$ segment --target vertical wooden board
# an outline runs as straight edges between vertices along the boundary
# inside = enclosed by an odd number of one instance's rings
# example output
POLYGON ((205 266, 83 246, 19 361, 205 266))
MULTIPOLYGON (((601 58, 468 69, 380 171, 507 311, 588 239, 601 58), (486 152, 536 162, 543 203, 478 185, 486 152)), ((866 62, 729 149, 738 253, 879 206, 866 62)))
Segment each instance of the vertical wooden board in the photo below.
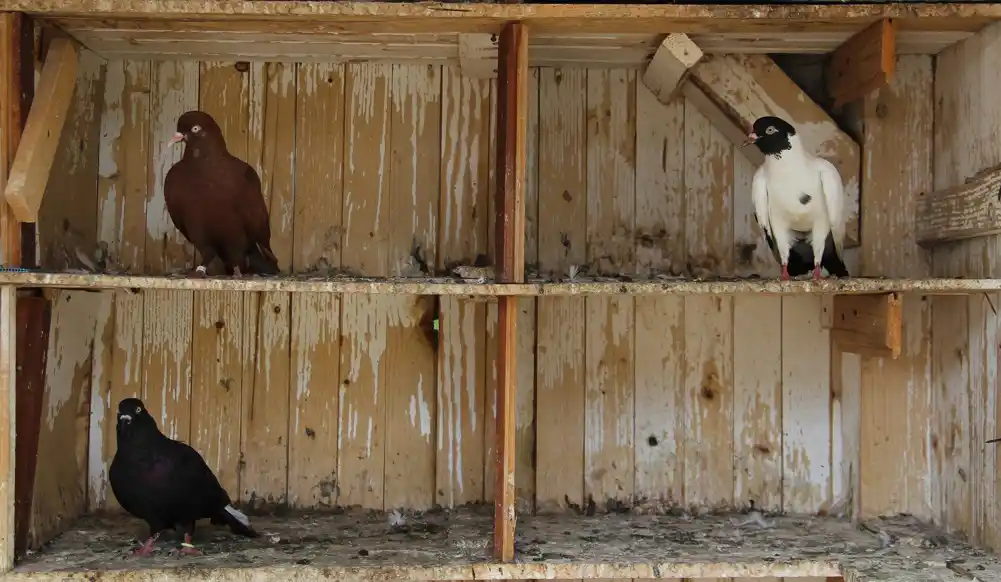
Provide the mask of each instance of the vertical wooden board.
MULTIPOLYGON (((439 182, 441 135, 441 67, 436 65, 393 65, 390 93, 391 114, 389 192, 388 206, 391 210, 389 263, 391 275, 420 275, 420 270, 411 256, 414 243, 419 244, 428 265, 436 264, 436 246, 440 190, 439 182)), ((434 504, 435 459, 432 426, 435 410, 437 353, 419 324, 426 311, 434 309, 435 297, 398 296, 385 299, 395 306, 387 328, 388 379, 386 401, 385 506, 424 509, 434 504)))
MULTIPOLYGON (((244 296, 231 292, 201 292, 194 296, 193 349, 198 356, 193 365, 191 420, 191 443, 214 471, 224 489, 236 496, 239 487, 240 429, 242 414, 242 378, 243 304, 244 296)), ((247 131, 249 119, 248 76, 237 70, 233 63, 219 62, 201 62, 199 90, 199 109, 212 115, 220 127, 232 154, 242 158, 246 157, 247 131)), ((222 266, 216 263, 213 270, 222 266)))
MULTIPOLYGON (((636 385, 635 406, 635 502, 655 510, 662 510, 681 502, 683 481, 683 431, 679 431, 683 418, 680 396, 684 385, 684 298, 665 297, 636 297, 635 302, 636 335, 634 360, 636 385)), ((684 141, 676 138, 684 132, 684 99, 677 99, 666 105, 661 103, 643 83, 637 83, 636 188, 636 268, 643 275, 680 273, 685 259, 684 219, 685 206, 684 183, 684 141)))
POLYGON ((661 103, 643 83, 639 82, 636 89, 637 114, 636 159, 637 168, 636 185, 636 267, 639 274, 649 276, 658 274, 679 275, 684 272, 686 261, 685 217, 686 201, 684 177, 685 163, 685 141, 678 137, 684 135, 685 113, 685 99, 678 98, 665 105, 661 103))
MULTIPOLYGON (((496 451, 495 447, 498 405, 497 401, 499 370, 499 302, 492 297, 485 305, 485 337, 484 354, 485 358, 484 401, 485 412, 484 427, 484 499, 495 499, 495 487, 496 451)), ((487 232, 487 255, 493 264, 497 265, 498 250, 496 246, 496 211, 497 181, 496 173, 497 145, 497 85, 491 81, 488 138, 489 145, 488 160, 486 228, 487 232)))
MULTIPOLYGON (((584 501, 583 483, 584 469, 584 297, 539 297, 538 302, 537 330, 536 413, 536 502, 539 512, 565 508, 568 503, 580 507, 584 501), (563 430, 563 426, 580 427, 575 430, 563 430)), ((566 277, 570 265, 582 266, 586 260, 586 144, 587 70, 580 68, 555 69, 543 67, 540 71, 538 174, 538 261, 540 276, 547 278, 566 277)))
POLYGON ((164 179, 171 166, 179 160, 183 152, 183 144, 169 145, 169 140, 176 130, 177 119, 185 112, 197 108, 199 91, 199 63, 195 61, 156 61, 151 66, 151 131, 150 183, 148 190, 146 220, 147 236, 145 256, 147 273, 159 275, 187 268, 191 262, 193 252, 191 246, 173 224, 167 212, 163 189, 164 179))
MULTIPOLYGON (((931 274, 931 254, 913 241, 915 193, 932 190, 932 69, 930 57, 905 56, 898 59, 897 72, 889 86, 864 99, 865 131, 863 170, 863 189, 871 194, 862 199, 866 218, 862 225, 862 248, 863 275, 921 278, 931 274), (899 143, 911 145, 901 149, 899 143)), ((931 301, 917 294, 904 296, 903 351, 898 359, 864 357, 862 361, 861 441, 862 513, 866 516, 905 512, 931 519, 928 452, 931 429, 931 301)), ((971 341, 982 339, 982 329, 971 328, 971 341)), ((971 370, 971 384, 977 381, 975 370, 971 370)), ((981 394, 993 393, 993 388, 981 394)))
MULTIPOLYGON (((144 252, 146 240, 146 204, 148 183, 150 123, 150 64, 143 61, 110 61, 107 66, 99 168, 99 186, 98 241, 107 245, 109 263, 126 272, 143 273, 145 265, 144 252)), ((90 509, 118 509, 118 504, 108 487, 107 472, 116 449, 114 417, 118 402, 124 398, 142 396, 142 340, 144 295, 118 292, 110 296, 110 311, 97 331, 100 341, 95 346, 95 375, 91 396, 90 421, 91 425, 89 471, 90 509)))
MULTIPOLYGON (((484 490, 485 388, 486 304, 450 297, 441 297, 440 304, 436 474, 436 503, 447 507, 483 499, 484 490)), ((442 143, 440 221, 437 255, 439 269, 455 263, 472 264, 476 256, 487 252, 487 216, 489 184, 490 81, 462 77, 458 67, 444 66, 442 72, 442 110, 441 129, 442 143)))
POLYGON ((143 339, 143 402, 163 433, 171 438, 187 441, 190 437, 190 399, 192 368, 191 354, 193 291, 144 290, 143 339))
POLYGON ((45 387, 40 426, 38 453, 43 462, 39 462, 36 471, 28 546, 36 548, 61 533, 87 509, 87 463, 84 454, 87 448, 86 408, 89 404, 94 336, 98 317, 103 303, 111 300, 106 295, 84 292, 60 291, 53 301, 45 387))
MULTIPOLYGON (((294 293, 291 298, 292 321, 291 334, 292 374, 291 413, 289 432, 289 504, 299 507, 332 506, 337 502, 340 370, 340 296, 316 293, 294 293)), ((298 65, 297 79, 294 247, 291 271, 296 272, 340 268, 344 122, 344 64, 311 63, 298 65)))
MULTIPOLYGON (((387 350, 388 318, 396 309, 398 298, 366 295, 344 295, 343 299, 342 322, 341 371, 343 378, 340 394, 339 501, 341 505, 383 509, 384 504, 385 478, 386 401, 389 384, 387 350)), ((389 107, 392 66, 383 64, 349 64, 347 68, 346 87, 344 223, 343 269, 371 276, 387 276, 388 270, 390 216, 387 147, 390 142, 391 115, 389 107)))
POLYGON ((80 268, 84 265, 77 255, 84 255, 92 260, 97 254, 98 165, 101 139, 101 99, 105 92, 102 59, 89 50, 81 50, 79 56, 73 100, 67 113, 59 144, 39 212, 37 231, 40 243, 38 250, 42 258, 41 266, 49 269, 80 268))
POLYGON ((686 364, 684 394, 685 421, 682 425, 684 429, 684 501, 688 506, 702 508, 731 507, 734 492, 733 437, 733 299, 716 296, 694 296, 685 299, 684 317, 685 343, 684 357, 686 364))
POLYGON ((288 476, 289 504, 295 507, 331 507, 337 503, 338 495, 339 422, 340 332, 340 298, 334 295, 315 293, 294 293, 291 300, 291 369, 293 381, 290 408, 288 458, 288 476))
MULTIPOLYGON (((270 292, 244 297, 244 357, 251 353, 254 366, 245 366, 242 387, 241 451, 243 455, 240 478, 241 498, 252 504, 286 503, 288 490, 288 441, 290 386, 290 339, 291 309, 289 293, 270 292)), ((250 70, 249 132, 247 146, 248 163, 255 167, 261 178, 263 193, 269 208, 273 250, 283 271, 289 272, 293 245, 294 173, 296 94, 295 65, 288 63, 255 63, 250 70)))
MULTIPOLYGON (((684 479, 685 503, 691 506, 708 507, 728 506, 732 503, 734 478, 733 455, 733 298, 718 296, 694 296, 685 298, 685 341, 686 379, 684 387, 686 417, 684 423, 684 479)), ((716 275, 728 273, 732 267, 733 219, 732 215, 733 147, 693 105, 685 103, 685 188, 687 195, 685 226, 686 260, 696 275, 707 272, 716 275)))
MULTIPOLYGON (((831 419, 832 513, 856 517, 861 515, 861 358, 858 354, 842 352, 837 346, 831 345, 831 419)), ((925 434, 924 439, 929 440, 931 435, 925 434)), ((930 457, 930 447, 925 454, 930 457)))
POLYGON ((830 333, 821 325, 822 303, 819 296, 782 297, 782 352, 783 502, 785 512, 814 513, 830 504, 830 333))
MULTIPOLYGON (((628 296, 586 297, 585 376, 585 495, 602 507, 613 500, 631 503, 634 492, 634 409, 635 389, 633 357, 635 315, 633 298, 628 296)), ((635 273, 635 253, 636 83, 634 71, 590 69, 587 81, 587 257, 589 265, 600 274, 635 273)))
MULTIPOLYGON (((536 328, 537 300, 533 298, 518 298, 519 315, 517 323, 518 335, 517 343, 516 448, 515 468, 517 511, 532 514, 535 508, 535 474, 536 432, 535 413, 536 391, 536 328)), ((540 127, 539 122, 540 70, 534 67, 530 71, 528 94, 527 161, 526 174, 525 209, 526 248, 525 252, 526 272, 530 265, 538 265, 539 157, 540 127)))
POLYGON ((536 413, 535 409, 536 397, 536 299, 519 298, 517 327, 520 331, 517 341, 516 448, 515 470, 517 511, 532 515, 535 509, 536 451, 536 413))
POLYGON ((750 506, 771 511, 781 511, 783 478, 782 397, 782 297, 759 295, 741 295, 734 298, 733 331, 734 424, 733 429, 735 476, 734 502, 741 506, 750 506))
POLYGON ((344 101, 345 65, 326 63, 303 63, 298 66, 295 147, 295 195, 294 240, 291 271, 299 273, 339 268, 343 235, 341 220, 342 215, 344 170, 343 157, 345 114, 344 101))

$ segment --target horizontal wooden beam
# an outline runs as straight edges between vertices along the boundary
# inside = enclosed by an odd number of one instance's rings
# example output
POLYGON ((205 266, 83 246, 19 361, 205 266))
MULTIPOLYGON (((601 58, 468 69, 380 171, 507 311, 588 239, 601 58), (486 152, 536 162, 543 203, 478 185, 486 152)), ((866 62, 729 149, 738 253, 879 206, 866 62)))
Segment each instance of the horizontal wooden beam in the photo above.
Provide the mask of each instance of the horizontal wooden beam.
POLYGON ((895 70, 896 58, 896 25, 892 19, 882 19, 852 37, 838 48, 831 56, 826 78, 828 92, 834 100, 834 107, 837 111, 845 104, 853 101, 889 84, 895 70))
POLYGON ((292 292, 409 295, 449 295, 487 298, 500 295, 531 296, 553 295, 566 296, 623 294, 630 295, 734 295, 750 293, 764 293, 780 295, 826 295, 881 294, 891 292, 912 292, 930 295, 963 295, 982 292, 1001 292, 1001 279, 971 279, 949 278, 911 279, 861 278, 812 280, 744 279, 696 280, 669 278, 635 281, 597 280, 581 276, 573 282, 555 281, 551 282, 528 278, 526 283, 503 284, 490 281, 481 283, 451 278, 389 278, 385 279, 340 277, 327 278, 305 275, 282 278, 254 277, 239 279, 212 276, 202 279, 168 276, 99 275, 73 272, 60 273, 0 271, 0 285, 78 289, 130 290, 135 293, 145 289, 207 291, 292 292))
POLYGON ((666 36, 659 46, 650 62, 646 67, 642 76, 643 83, 657 98, 662 103, 669 103, 675 96, 686 79, 690 70, 703 56, 702 50, 685 33, 674 33, 666 36))
POLYGON ((801 140, 810 151, 831 161, 840 171, 845 187, 846 232, 845 247, 851 248, 859 246, 859 191, 861 164, 860 147, 852 138, 842 131, 830 116, 796 85, 767 55, 708 55, 692 68, 690 79, 743 127, 749 132, 754 120, 761 116, 776 115, 786 120, 798 129, 801 140))
POLYGON ((918 203, 915 211, 916 237, 918 244, 927 247, 945 243, 992 235, 1001 234, 1001 165, 983 170, 960 185, 938 191, 918 194, 918 203))
POLYGON ((902 331, 902 298, 897 292, 878 295, 870 295, 838 296, 834 298, 831 334, 833 340, 841 351, 856 353, 869 356, 897 358, 901 353, 902 331))
POLYGON ((689 28, 738 21, 748 22, 751 29, 759 22, 780 22, 789 29, 800 29, 805 26, 853 23, 863 27, 880 18, 896 18, 927 27, 929 20, 944 19, 957 26, 967 20, 981 26, 1001 17, 1001 4, 983 4, 872 3, 860 5, 789 5, 764 3, 744 5, 723 4, 683 5, 535 4, 467 4, 459 8, 449 3, 400 3, 322 2, 299 0, 258 0, 250 2, 220 2, 216 0, 195 0, 166 2, 162 0, 4 0, 4 10, 56 15, 80 15, 97 19, 120 18, 153 18, 182 17, 192 19, 247 17, 270 17, 294 20, 323 18, 337 21, 392 19, 440 19, 452 21, 489 22, 526 21, 529 25, 555 23, 570 27, 586 24, 618 21, 635 26, 663 26, 666 20, 684 20, 689 28))
POLYGON ((5 199, 20 222, 36 222, 38 213, 56 154, 65 121, 72 102, 76 82, 77 50, 69 38, 57 38, 50 43, 36 92, 8 178, 4 191, 5 199))

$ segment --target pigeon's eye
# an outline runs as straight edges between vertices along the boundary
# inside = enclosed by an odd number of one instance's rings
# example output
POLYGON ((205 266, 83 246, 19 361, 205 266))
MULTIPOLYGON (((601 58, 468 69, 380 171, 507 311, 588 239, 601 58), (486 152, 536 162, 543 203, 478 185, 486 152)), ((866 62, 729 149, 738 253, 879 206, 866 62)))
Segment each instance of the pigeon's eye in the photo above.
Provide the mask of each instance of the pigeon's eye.
POLYGON ((771 135, 777 133, 777 129, 773 126, 769 126, 766 130, 765 134, 771 135))
POLYGON ((201 129, 200 125, 194 125, 192 128, 192 132, 194 133, 198 133, 202 130, 201 129))
POLYGON ((137 407, 135 411, 135 412, 138 416, 139 413, 141 413, 142 409, 141 407, 137 407))

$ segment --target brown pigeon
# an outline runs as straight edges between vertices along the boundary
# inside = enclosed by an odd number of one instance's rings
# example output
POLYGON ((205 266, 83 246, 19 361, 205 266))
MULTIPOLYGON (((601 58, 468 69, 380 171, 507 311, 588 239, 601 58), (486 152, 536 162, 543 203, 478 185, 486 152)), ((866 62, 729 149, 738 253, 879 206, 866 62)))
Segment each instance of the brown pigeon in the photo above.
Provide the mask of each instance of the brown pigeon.
POLYGON ((227 275, 254 273, 269 275, 279 274, 279 266, 270 245, 270 227, 268 209, 262 194, 261 181, 256 171, 247 163, 229 153, 219 126, 209 114, 199 111, 188 111, 178 118, 175 134, 169 144, 185 143, 185 150, 181 160, 172 166, 165 177, 164 192, 166 207, 173 223, 198 252, 202 259, 194 271, 194 276, 205 276, 207 267, 217 256, 223 261, 227 275))

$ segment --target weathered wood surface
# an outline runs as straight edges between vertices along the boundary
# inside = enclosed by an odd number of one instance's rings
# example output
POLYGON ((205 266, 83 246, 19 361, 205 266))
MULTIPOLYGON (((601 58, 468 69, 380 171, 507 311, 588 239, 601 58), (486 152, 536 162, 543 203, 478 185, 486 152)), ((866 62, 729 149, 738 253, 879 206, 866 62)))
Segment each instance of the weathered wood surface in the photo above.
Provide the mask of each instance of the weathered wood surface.
POLYGON ((917 194, 919 202, 916 209, 915 225, 918 243, 926 247, 973 238, 1001 234, 1001 167, 990 167, 967 179, 964 183, 933 192, 921 192, 917 194))
POLYGON ((519 579, 614 579, 839 576, 862 581, 904 582, 918 580, 953 581, 945 562, 970 569, 984 582, 995 582, 1001 569, 1000 561, 908 518, 873 519, 860 529, 846 521, 798 515, 764 518, 764 525, 744 515, 660 516, 531 517, 522 519, 517 536, 518 557, 510 564, 490 563, 488 541, 491 523, 488 511, 464 510, 404 515, 402 525, 391 524, 385 513, 356 511, 338 514, 294 512, 280 517, 251 518, 263 536, 254 540, 233 537, 227 530, 206 526, 196 532, 195 541, 206 555, 197 558, 177 556, 178 536, 164 535, 156 556, 140 562, 123 558, 144 534, 141 523, 131 518, 84 518, 50 546, 21 563, 6 580, 149 580, 182 580, 195 576, 208 582, 267 576, 309 581, 334 578, 351 581, 396 579, 429 580, 519 579))
POLYGON ((536 5, 483 4, 464 5, 458 10, 448 2, 437 4, 343 3, 332 4, 301 1, 290 2, 272 1, 219 4, 210 0, 190 2, 167 2, 157 0, 6 0, 5 7, 10 10, 58 16, 79 15, 105 19, 169 18, 227 16, 259 17, 264 24, 268 18, 295 21, 310 19, 318 25, 325 20, 364 20, 381 25, 380 19, 398 19, 399 23, 462 27, 462 31, 499 32, 504 21, 521 20, 532 26, 563 28, 609 25, 634 29, 644 26, 663 30, 664 20, 678 19, 690 28, 738 26, 742 24, 752 30, 762 22, 778 23, 789 28, 797 28, 797 22, 807 19, 829 27, 846 23, 857 24, 860 30, 877 18, 896 18, 920 28, 928 28, 928 20, 941 19, 956 28, 974 30, 991 20, 1001 17, 1001 9, 993 5, 961 4, 928 4, 808 5, 804 6, 776 5, 536 5))
MULTIPOLYGON (((931 307, 931 411, 932 448, 929 499, 936 518, 953 530, 965 533, 974 543, 1001 550, 1001 506, 998 502, 1000 448, 983 441, 996 437, 1001 426, 1001 410, 997 398, 999 317, 996 312, 999 300, 997 292, 959 298, 934 297, 931 307)), ((986 169, 1001 165, 1001 144, 996 137, 1001 124, 1001 106, 989 96, 1001 88, 1001 73, 993 65, 1001 56, 1001 27, 991 26, 975 37, 942 53, 934 62, 934 143, 932 155, 934 183, 911 189, 918 192, 951 188, 986 169)), ((978 238, 934 247, 932 275, 978 277, 1001 277, 1001 256, 998 252, 998 235, 978 238)))
POLYGON ((363 294, 476 296, 487 297, 502 295, 534 296, 627 295, 711 294, 730 295, 749 293, 783 294, 869 294, 893 292, 920 292, 928 294, 959 295, 990 291, 1001 291, 1001 281, 992 279, 936 278, 915 279, 874 277, 866 278, 830 279, 817 282, 807 279, 784 281, 773 279, 697 279, 667 278, 649 281, 594 281, 582 276, 579 282, 541 282, 529 281, 523 284, 473 283, 453 279, 373 278, 328 278, 295 276, 279 278, 248 277, 241 280, 222 277, 194 278, 31 272, 0 272, 0 284, 75 289, 97 289, 120 290, 130 293, 158 290, 363 294))

